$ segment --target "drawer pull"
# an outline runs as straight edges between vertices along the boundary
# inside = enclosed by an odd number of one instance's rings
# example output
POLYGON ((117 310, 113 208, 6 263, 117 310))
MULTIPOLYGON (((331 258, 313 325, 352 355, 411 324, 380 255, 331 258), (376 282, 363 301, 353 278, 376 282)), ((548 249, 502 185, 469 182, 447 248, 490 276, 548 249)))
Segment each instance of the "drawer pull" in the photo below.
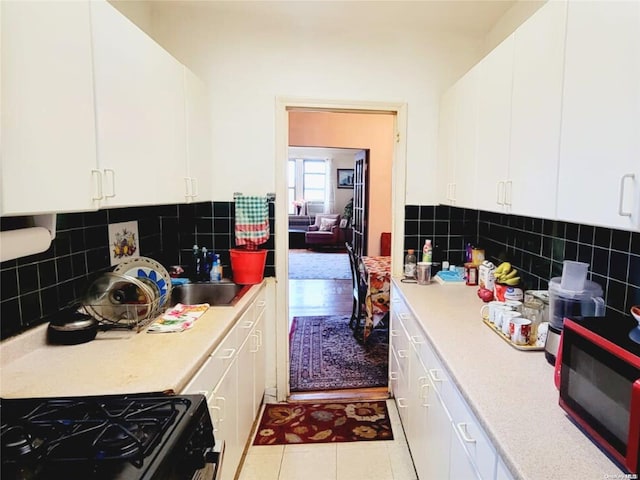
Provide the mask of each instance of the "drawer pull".
POLYGON ((262 308, 264 308, 266 304, 266 301, 264 300, 262 300, 257 303, 257 307, 262 308))
POLYGON ((437 382, 441 382, 445 379, 438 377, 439 370, 435 369, 430 369, 429 372, 430 378, 431 376, 432 381, 437 382))
POLYGON ((405 350, 398 350, 397 353, 400 358, 407 358, 408 356, 407 351, 405 350))
POLYGON ((254 323, 253 321, 245 321, 242 327, 244 329, 249 329, 253 327, 254 323))
POLYGON ((412 336, 411 339, 414 344, 423 344, 425 343, 424 339, 420 336, 416 335, 417 336, 412 336))
POLYGON ((411 317, 409 313, 403 312, 401 313, 399 313, 399 317, 403 320, 411 319, 411 317))
POLYGON ((389 375, 389 379, 394 381, 398 379, 398 372, 390 372, 389 375))
POLYGON ((458 423, 456 426, 459 432, 461 437, 465 442, 470 443, 476 443, 476 440, 468 436, 467 428, 467 424, 465 423, 458 423))
POLYGON ((391 337, 397 337, 398 335, 398 334, 397 330, 392 330, 394 329, 390 330, 390 333, 391 337))
POLYGON ((226 349, 223 351, 228 352, 228 353, 217 358, 224 360, 227 360, 233 358, 236 352, 236 349, 234 348, 230 348, 232 349, 226 349))
POLYGON ((405 403, 405 399, 400 397, 397 397, 396 400, 398 407, 403 408, 407 408, 407 404, 405 403))

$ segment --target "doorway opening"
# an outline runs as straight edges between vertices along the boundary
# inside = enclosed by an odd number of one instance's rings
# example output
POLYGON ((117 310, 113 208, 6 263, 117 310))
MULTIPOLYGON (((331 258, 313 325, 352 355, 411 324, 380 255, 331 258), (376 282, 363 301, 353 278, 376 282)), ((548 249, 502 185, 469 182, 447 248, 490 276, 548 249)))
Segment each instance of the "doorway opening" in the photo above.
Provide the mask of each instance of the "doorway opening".
MULTIPOLYGON (((288 194, 287 167, 289 147, 323 147, 354 148, 371 152, 371 202, 363 213, 375 212, 375 215, 365 215, 363 220, 370 234, 362 237, 362 253, 379 254, 381 231, 392 234, 392 253, 394 249, 394 237, 402 236, 404 217, 404 182, 405 158, 403 137, 406 130, 406 105, 371 103, 348 104, 323 101, 319 102, 279 99, 276 124, 278 175, 278 200, 276 207, 276 255, 281 261, 276 261, 276 277, 288 279, 288 257, 289 241, 287 219, 290 210, 288 194), (370 143, 385 136, 389 144, 385 170, 377 168, 375 151, 370 143), (358 137, 358 128, 342 128, 331 123, 332 117, 348 119, 373 141, 358 137), (378 117, 386 119, 386 125, 382 130, 362 125, 378 117), (321 140, 317 137, 324 132, 334 136, 334 141, 321 140), (309 128, 309 121, 316 121, 315 128, 309 128), (376 184, 383 192, 373 193, 376 184)), ((276 289, 277 329, 276 334, 277 350, 276 354, 277 400, 286 400, 290 395, 289 374, 289 325, 291 298, 295 303, 293 296, 302 294, 290 290, 289 282, 278 282, 276 289)), ((318 298, 321 291, 326 297, 325 303, 331 302, 331 306, 351 314, 351 285, 349 279, 345 285, 311 289, 318 298), (328 299, 336 293, 343 298, 344 306, 340 306, 338 301, 328 299)))

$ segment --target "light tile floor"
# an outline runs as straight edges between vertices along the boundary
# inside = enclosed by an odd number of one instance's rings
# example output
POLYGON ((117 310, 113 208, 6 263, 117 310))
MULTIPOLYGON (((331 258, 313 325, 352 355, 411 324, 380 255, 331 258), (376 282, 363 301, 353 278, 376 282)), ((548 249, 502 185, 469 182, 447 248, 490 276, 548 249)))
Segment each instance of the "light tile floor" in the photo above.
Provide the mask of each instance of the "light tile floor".
POLYGON ((268 446, 252 446, 248 449, 238 480, 413 480, 418 480, 415 471, 395 404, 392 400, 386 400, 394 436, 394 441, 371 441, 336 443, 268 446))

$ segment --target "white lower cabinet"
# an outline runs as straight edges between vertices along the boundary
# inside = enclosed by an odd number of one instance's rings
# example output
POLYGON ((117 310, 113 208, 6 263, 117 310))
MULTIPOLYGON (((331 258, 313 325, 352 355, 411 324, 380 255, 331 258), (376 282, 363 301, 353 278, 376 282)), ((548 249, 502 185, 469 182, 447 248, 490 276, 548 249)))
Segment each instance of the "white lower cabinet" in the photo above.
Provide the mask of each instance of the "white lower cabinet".
MULTIPOLYGON (((497 464, 502 463, 494 447, 462 396, 426 337, 420 323, 396 290, 392 290, 391 311, 391 348, 390 363, 391 389, 397 405, 418 478, 425 480, 433 479, 470 480, 497 480, 497 464)), ((509 475, 504 467, 500 475, 509 475)))
POLYGON ((265 384, 264 348, 262 346, 262 335, 266 306, 266 290, 263 286, 257 297, 248 307, 218 346, 182 392, 184 394, 202 394, 206 396, 213 424, 217 451, 224 445, 224 454, 220 479, 225 480, 232 480, 240 463, 243 451, 263 399, 265 384))

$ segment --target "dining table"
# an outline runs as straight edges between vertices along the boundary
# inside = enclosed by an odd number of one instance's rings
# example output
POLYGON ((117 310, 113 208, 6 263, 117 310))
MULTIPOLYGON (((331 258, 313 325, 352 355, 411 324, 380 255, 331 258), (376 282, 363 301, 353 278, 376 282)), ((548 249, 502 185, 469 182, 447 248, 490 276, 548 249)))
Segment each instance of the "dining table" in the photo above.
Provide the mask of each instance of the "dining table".
POLYGON ((391 276, 391 256, 361 256, 361 271, 363 280, 366 285, 365 304, 366 313, 364 325, 361 338, 362 342, 365 343, 375 327, 384 319, 388 317, 389 311, 391 276))

